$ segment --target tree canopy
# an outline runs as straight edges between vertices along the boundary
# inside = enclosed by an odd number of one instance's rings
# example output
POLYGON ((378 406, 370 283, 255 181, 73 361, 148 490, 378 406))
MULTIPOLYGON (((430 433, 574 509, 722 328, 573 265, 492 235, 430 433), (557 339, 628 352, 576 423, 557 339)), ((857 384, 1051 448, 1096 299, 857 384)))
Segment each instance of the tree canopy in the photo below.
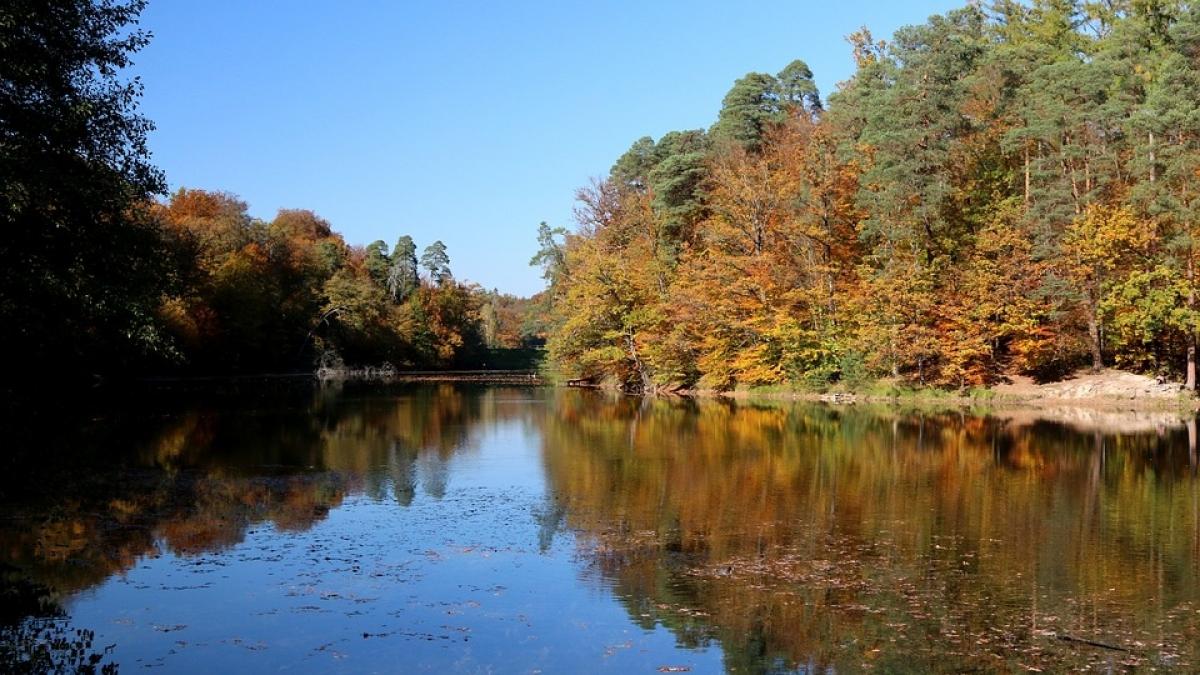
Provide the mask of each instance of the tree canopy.
POLYGON ((150 162, 145 140, 153 125, 137 111, 141 82, 121 75, 150 37, 136 26, 144 0, 72 0, 50 3, 33 0, 15 0, 0 7, 0 241, 0 334, 22 369, 45 374, 80 374, 129 363, 167 349, 153 321, 165 263, 158 233, 136 207, 165 189, 163 176, 150 162))
POLYGON ((953 387, 991 384, 1016 375, 1051 378, 1079 367, 1122 366, 1195 384, 1197 191, 1192 188, 1199 171, 1200 5, 1190 2, 1084 2, 1076 0, 1001 1, 988 6, 975 3, 898 30, 890 40, 876 40, 866 29, 849 37, 858 70, 823 103, 806 63, 794 60, 776 75, 749 73, 732 84, 708 133, 678 132, 638 140, 616 163, 606 179, 580 192, 579 229, 566 236, 550 295, 558 297, 549 332, 550 353, 570 376, 612 380, 630 389, 805 383, 820 387, 875 378, 953 387))

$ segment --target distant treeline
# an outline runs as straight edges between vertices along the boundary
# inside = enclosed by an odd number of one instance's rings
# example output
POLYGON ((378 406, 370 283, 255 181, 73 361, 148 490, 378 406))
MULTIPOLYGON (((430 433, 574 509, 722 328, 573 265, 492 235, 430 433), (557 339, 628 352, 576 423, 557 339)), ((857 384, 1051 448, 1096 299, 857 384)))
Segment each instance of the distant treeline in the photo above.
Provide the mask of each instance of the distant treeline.
POLYGON ((402 235, 390 252, 383 241, 361 248, 348 246, 327 222, 307 210, 283 210, 269 223, 249 216, 244 203, 225 193, 181 189, 164 202, 166 179, 149 161, 146 140, 153 123, 136 113, 141 84, 120 74, 150 38, 135 26, 145 0, 69 0, 54 3, 17 1, 0 4, 0 257, 0 331, 10 383, 25 375, 89 378, 94 375, 185 373, 211 374, 308 370, 320 365, 376 365, 386 361, 397 367, 440 368, 486 365, 496 348, 527 346, 540 341, 534 302, 463 284, 453 278, 445 245, 433 241, 419 257, 413 239, 402 235))
POLYGON ((530 302, 455 281, 446 247, 436 240, 421 252, 410 236, 400 236, 392 249, 381 240, 362 248, 349 247, 327 222, 307 210, 283 210, 269 223, 249 217, 244 203, 227 194, 179 189, 165 204, 153 204, 149 218, 162 234, 170 263, 167 289, 156 312, 168 351, 166 363, 204 372, 255 372, 388 363, 400 368, 444 368, 486 365, 490 348, 530 346, 538 341, 535 327, 525 321, 530 302))
POLYGON ((1017 373, 1049 378, 1083 366, 1116 366, 1195 382, 1197 237, 1200 233, 1200 3, 1169 0, 1032 0, 970 5, 898 31, 890 41, 877 40, 865 29, 849 37, 858 70, 824 103, 806 65, 797 60, 776 75, 749 73, 732 85, 713 127, 640 139, 616 162, 608 176, 579 192, 578 229, 572 233, 542 225, 540 236, 554 314, 549 343, 551 355, 570 376, 612 380, 631 390, 803 383, 819 386, 884 377, 955 387, 987 384, 1017 373))

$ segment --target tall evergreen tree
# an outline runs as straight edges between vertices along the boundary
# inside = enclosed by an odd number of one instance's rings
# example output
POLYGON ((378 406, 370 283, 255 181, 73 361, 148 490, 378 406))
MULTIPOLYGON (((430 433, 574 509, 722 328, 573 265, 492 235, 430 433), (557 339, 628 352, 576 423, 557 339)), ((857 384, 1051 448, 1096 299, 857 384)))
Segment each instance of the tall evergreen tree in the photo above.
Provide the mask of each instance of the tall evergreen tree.
POLYGON ((402 302, 410 296, 419 286, 419 273, 416 244, 409 235, 402 235, 398 240, 392 252, 387 281, 387 286, 393 300, 397 302, 402 302))
POLYGON ((823 107, 818 89, 813 79, 813 72, 804 61, 797 59, 788 64, 776 77, 780 98, 783 103, 810 114, 819 113, 823 107))
POLYGON ((445 244, 439 240, 429 245, 424 251, 419 263, 428 271, 431 281, 440 286, 452 278, 450 263, 445 244))
POLYGON ((375 283, 382 288, 386 288, 388 284, 388 278, 392 264, 387 245, 383 240, 376 240, 366 246, 364 264, 368 273, 375 283))
POLYGON ((711 131, 714 137, 734 142, 750 150, 759 150, 769 127, 782 121, 786 116, 781 101, 779 80, 768 74, 752 72, 737 80, 724 98, 717 120, 711 131))

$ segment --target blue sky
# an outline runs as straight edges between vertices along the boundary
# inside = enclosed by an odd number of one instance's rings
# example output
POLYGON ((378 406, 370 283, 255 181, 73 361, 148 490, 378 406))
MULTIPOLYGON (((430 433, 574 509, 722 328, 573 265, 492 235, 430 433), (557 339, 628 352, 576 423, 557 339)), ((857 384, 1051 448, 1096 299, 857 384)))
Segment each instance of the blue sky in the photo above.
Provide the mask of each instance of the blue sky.
POLYGON ((824 95, 852 73, 852 60, 844 37, 864 24, 878 37, 889 37, 894 29, 962 4, 943 0, 808 2, 425 2, 266 0, 152 0, 141 21, 155 36, 132 70, 146 84, 141 110, 157 124, 150 147, 171 185, 230 191, 248 202, 253 215, 269 219, 280 208, 310 208, 325 218, 354 245, 411 234, 421 248, 438 238, 446 242, 456 277, 525 296, 542 288, 539 272, 527 266, 539 221, 570 227, 574 190, 602 174, 640 136, 710 126, 732 81, 749 71, 776 72, 796 57, 808 61, 824 95))

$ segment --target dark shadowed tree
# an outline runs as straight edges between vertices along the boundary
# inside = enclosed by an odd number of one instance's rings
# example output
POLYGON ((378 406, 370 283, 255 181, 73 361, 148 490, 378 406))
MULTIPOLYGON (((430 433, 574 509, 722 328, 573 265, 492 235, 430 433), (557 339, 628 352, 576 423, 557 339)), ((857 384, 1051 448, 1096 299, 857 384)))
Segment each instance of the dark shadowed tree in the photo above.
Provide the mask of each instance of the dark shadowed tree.
POLYGON ((150 164, 145 137, 153 125, 136 111, 142 84, 123 75, 133 55, 147 44, 150 35, 135 28, 145 1, 91 0, 9 0, 0 4, 0 229, 0 337, 9 353, 26 368, 81 374, 118 370, 165 348, 154 325, 154 311, 165 277, 159 237, 139 208, 164 187, 163 175, 150 164))

